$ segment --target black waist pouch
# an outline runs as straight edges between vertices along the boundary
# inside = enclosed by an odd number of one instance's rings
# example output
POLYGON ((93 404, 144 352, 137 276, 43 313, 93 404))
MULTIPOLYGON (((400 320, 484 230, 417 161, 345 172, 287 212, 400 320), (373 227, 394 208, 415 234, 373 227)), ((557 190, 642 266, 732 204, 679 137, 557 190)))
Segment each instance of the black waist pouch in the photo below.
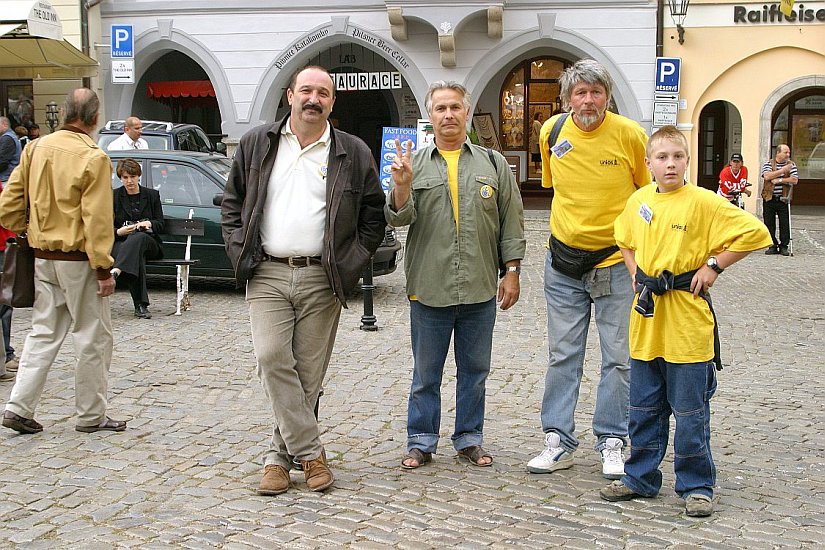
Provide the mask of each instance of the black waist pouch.
POLYGON ((614 245, 595 251, 588 251, 568 246, 551 235, 550 238, 551 264, 552 268, 569 277, 576 279, 581 279, 584 274, 593 269, 596 265, 612 255, 619 250, 618 246, 614 245))

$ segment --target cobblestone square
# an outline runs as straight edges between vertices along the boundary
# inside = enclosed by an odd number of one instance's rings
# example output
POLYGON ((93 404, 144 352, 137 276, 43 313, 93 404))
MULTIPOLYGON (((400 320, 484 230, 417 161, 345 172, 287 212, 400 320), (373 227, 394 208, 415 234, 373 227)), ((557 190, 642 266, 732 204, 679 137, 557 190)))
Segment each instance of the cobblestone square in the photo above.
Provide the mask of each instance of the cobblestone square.
MULTIPOLYGON (((597 491, 604 484, 590 426, 599 362, 597 331, 592 326, 577 417, 577 433, 582 442, 572 469, 547 475, 528 474, 525 465, 542 447, 539 413, 546 365, 546 311, 542 288, 547 212, 527 211, 528 253, 523 265, 521 301, 509 312, 499 312, 494 338, 493 369, 488 382, 485 446, 496 458, 492 468, 476 468, 458 460, 450 445, 455 399, 454 363, 448 362, 443 390, 442 442, 432 464, 412 472, 398 468, 405 446, 406 402, 412 371, 403 269, 376 280, 375 307, 379 331, 361 331, 362 297, 359 291, 344 311, 320 409, 325 447, 337 482, 325 495, 308 491, 299 472, 292 472, 293 489, 274 498, 255 495, 262 469, 260 458, 270 435, 271 414, 258 381, 244 296, 225 282, 194 281, 191 288, 193 310, 175 317, 173 283, 155 279, 150 289, 152 320, 134 319, 128 290, 119 290, 112 300, 115 342, 109 392, 111 417, 129 419, 129 428, 123 433, 80 434, 74 430, 74 373, 70 336, 53 368, 36 416, 45 431, 25 437, 5 428, 0 433, 0 548, 368 548, 710 548, 820 548, 825 546, 825 438, 822 360, 825 350, 825 217, 821 209, 798 209, 793 218, 794 257, 785 258, 757 252, 725 272, 712 291, 722 330, 723 369, 712 405, 712 447, 718 471, 716 514, 706 519, 688 519, 673 489, 672 451, 665 460, 663 493, 656 499, 617 503, 602 502, 597 491)), ((12 345, 21 353, 31 310, 16 310, 12 345)), ((0 398, 7 399, 12 384, 0 385, 0 398)))

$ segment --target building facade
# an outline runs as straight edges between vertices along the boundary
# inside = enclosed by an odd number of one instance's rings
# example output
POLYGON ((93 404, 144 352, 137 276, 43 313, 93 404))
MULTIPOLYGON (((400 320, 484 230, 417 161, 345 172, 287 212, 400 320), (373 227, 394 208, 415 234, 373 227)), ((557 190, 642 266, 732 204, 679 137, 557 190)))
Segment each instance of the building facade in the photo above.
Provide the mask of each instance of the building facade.
MULTIPOLYGON (((679 45, 677 30, 669 17, 665 17, 664 55, 682 58, 681 97, 687 107, 679 112, 679 127, 689 136, 692 153, 690 172, 692 181, 709 188, 716 189, 719 173, 734 152, 742 153, 755 191, 761 180, 757 177, 762 163, 773 156, 777 145, 787 143, 798 166, 800 181, 794 192, 794 204, 825 205, 825 1, 796 1, 790 16, 782 15, 779 2, 748 3, 728 1, 692 0, 683 23, 684 43, 679 45)), ((746 201, 748 209, 755 212, 762 207, 756 193, 746 201)))
POLYGON ((341 128, 361 136, 378 153, 382 126, 414 127, 418 119, 426 117, 424 99, 429 83, 437 80, 456 80, 469 88, 478 120, 484 123, 481 139, 502 150, 518 168, 520 179, 537 188, 538 174, 530 160, 531 122, 538 112, 544 119, 559 107, 558 73, 579 58, 594 58, 608 67, 616 82, 613 109, 649 127, 652 108, 657 6, 655 0, 598 1, 528 0, 496 2, 469 0, 443 4, 430 1, 318 0, 241 0, 230 3, 207 0, 190 0, 186 2, 107 0, 102 5, 102 43, 106 43, 111 25, 132 24, 135 38, 135 75, 133 84, 110 84, 110 63, 101 61, 101 79, 106 81, 105 102, 108 120, 134 114, 146 118, 169 119, 177 110, 232 144, 250 128, 288 113, 285 92, 292 72, 307 64, 320 64, 335 74, 338 92, 332 120, 341 128))
POLYGON ((92 45, 99 37, 99 1, 57 0, 4 0, 0 5, 0 114, 10 117, 14 122, 28 124, 36 122, 44 134, 49 131, 46 115, 46 105, 52 101, 61 106, 68 91, 83 85, 93 87, 102 97, 102 89, 97 79, 98 65, 92 45))

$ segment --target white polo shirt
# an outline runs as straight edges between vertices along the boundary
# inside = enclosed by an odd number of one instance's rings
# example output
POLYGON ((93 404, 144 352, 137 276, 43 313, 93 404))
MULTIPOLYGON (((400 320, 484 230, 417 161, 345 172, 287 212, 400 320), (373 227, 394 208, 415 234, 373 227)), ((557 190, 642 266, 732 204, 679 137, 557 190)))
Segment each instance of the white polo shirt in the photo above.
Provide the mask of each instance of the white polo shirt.
POLYGON ((268 185, 267 195, 260 232, 264 251, 271 256, 279 257, 300 256, 320 256, 322 251, 326 212, 327 166, 331 143, 331 137, 329 124, 319 140, 302 149, 288 121, 282 127, 278 151, 268 185))
POLYGON ((148 149, 148 143, 142 138, 138 138, 138 140, 132 140, 125 132, 108 145, 107 150, 113 151, 122 150, 134 150, 132 149, 144 150, 148 149))

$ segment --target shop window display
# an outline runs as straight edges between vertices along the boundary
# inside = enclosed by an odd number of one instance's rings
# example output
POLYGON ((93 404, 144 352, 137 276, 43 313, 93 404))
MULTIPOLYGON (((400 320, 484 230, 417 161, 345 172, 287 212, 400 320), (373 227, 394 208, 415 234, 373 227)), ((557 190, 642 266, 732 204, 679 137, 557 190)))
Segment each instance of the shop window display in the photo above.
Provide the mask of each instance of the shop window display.
POLYGON ((501 90, 501 124, 500 135, 502 147, 505 151, 526 153, 528 179, 537 180, 541 175, 540 162, 535 161, 538 151, 537 128, 553 115, 561 111, 558 78, 569 62, 548 57, 542 57, 524 61, 514 68, 505 80, 501 90))
POLYGON ((771 143, 773 152, 776 146, 782 143, 788 143, 792 152, 792 159, 797 163, 800 180, 825 180, 825 94, 812 92, 794 95, 779 111, 774 118, 771 143))

